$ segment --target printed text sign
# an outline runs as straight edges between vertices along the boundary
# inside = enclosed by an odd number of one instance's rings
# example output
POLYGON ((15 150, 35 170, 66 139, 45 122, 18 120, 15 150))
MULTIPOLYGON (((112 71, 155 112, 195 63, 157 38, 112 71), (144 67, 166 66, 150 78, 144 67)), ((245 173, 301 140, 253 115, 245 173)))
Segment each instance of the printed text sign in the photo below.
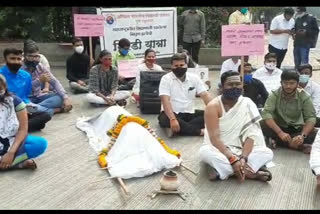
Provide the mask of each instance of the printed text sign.
POLYGON ((92 37, 103 36, 104 34, 104 17, 101 15, 92 15, 74 14, 74 24, 75 36, 80 37, 92 37))
POLYGON ((118 68, 119 76, 123 76, 125 78, 129 78, 136 77, 138 69, 138 65, 140 64, 140 60, 138 59, 133 59, 131 60, 120 60, 116 63, 118 63, 118 68))
POLYGON ((226 25, 222 26, 222 39, 221 56, 241 56, 260 55, 264 55, 264 24, 256 24, 254 25, 226 25))

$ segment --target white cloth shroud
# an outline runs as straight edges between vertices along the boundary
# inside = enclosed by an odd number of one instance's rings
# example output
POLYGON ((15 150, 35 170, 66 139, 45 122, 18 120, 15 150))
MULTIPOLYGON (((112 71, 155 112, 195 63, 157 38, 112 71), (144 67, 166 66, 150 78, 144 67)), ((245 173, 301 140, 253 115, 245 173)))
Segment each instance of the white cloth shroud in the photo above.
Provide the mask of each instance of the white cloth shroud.
MULTIPOLYGON (((126 179, 134 177, 144 177, 160 171, 164 169, 170 169, 180 165, 182 159, 179 159, 175 156, 167 152, 158 141, 158 140, 151 135, 145 128, 138 124, 133 122, 129 122, 123 127, 115 143, 106 158, 111 176, 126 179)), ((75 126, 86 133, 91 147, 98 153, 109 144, 110 138, 106 133, 110 129, 117 123, 117 117, 121 114, 131 116, 131 114, 121 107, 117 106, 111 106, 102 113, 91 118, 79 118, 75 126)))

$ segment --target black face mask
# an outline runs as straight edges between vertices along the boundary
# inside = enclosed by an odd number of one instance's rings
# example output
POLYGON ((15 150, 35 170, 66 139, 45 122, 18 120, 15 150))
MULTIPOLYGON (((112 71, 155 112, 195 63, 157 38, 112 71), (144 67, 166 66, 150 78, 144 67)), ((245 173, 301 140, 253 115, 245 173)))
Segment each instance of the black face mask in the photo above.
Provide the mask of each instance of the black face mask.
POLYGON ((11 63, 6 63, 10 71, 14 73, 17 73, 20 68, 21 68, 21 64, 11 63))
POLYGON ((26 59, 25 64, 26 66, 30 68, 36 68, 36 67, 39 63, 40 62, 34 61, 27 61, 26 59))
POLYGON ((187 72, 187 68, 181 67, 177 67, 179 68, 172 69, 172 71, 175 75, 178 79, 179 78, 183 77, 186 72, 187 72))

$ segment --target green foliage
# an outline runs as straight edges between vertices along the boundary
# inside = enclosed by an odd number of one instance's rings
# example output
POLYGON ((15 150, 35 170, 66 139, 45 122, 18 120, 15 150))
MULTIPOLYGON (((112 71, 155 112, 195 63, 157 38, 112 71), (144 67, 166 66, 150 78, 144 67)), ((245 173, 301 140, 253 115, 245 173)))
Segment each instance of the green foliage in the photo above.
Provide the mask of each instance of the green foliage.
POLYGON ((71 11, 71 7, 2 7, 0 10, 0 29, 2 29, 0 33, 0 40, 22 40, 30 38, 38 42, 52 42, 54 41, 59 42, 63 41, 66 42, 71 41, 72 34, 71 11))

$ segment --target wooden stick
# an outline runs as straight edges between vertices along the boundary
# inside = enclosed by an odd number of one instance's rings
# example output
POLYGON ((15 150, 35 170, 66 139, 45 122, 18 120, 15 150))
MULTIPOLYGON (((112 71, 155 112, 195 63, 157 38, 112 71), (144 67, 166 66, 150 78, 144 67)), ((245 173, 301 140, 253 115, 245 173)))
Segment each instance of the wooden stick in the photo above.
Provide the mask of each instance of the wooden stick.
POLYGON ((90 62, 92 58, 93 60, 93 54, 92 50, 93 52, 92 47, 92 37, 89 37, 89 43, 90 57, 90 62))
POLYGON ((244 82, 244 56, 241 56, 241 68, 240 75, 242 79, 242 85, 244 82))
POLYGON ((124 191, 127 196, 129 194, 129 190, 128 189, 124 183, 122 179, 123 178, 117 178, 117 179, 120 184, 120 185, 124 191))
POLYGON ((192 173, 197 176, 199 174, 195 172, 181 163, 180 166, 184 168, 192 173))

